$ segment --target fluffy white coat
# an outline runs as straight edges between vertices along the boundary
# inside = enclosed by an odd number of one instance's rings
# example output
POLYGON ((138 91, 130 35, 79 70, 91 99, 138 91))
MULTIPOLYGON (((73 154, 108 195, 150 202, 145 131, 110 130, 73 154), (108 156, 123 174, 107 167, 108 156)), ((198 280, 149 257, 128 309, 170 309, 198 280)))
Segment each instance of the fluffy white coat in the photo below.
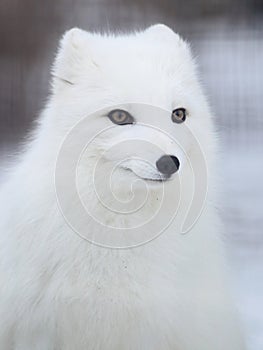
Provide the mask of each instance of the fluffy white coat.
MULTIPOLYGON (((213 158, 216 147, 211 115, 198 81, 195 66, 188 45, 176 34, 164 25, 155 25, 142 32, 121 36, 92 34, 78 29, 72 29, 64 35, 53 69, 54 76, 51 96, 32 139, 1 191, 0 254, 1 258, 0 323, 0 349, 7 350, 175 350, 242 350, 244 346, 235 309, 229 292, 224 255, 220 237, 221 224, 216 211, 212 183, 214 167, 213 158), (96 119, 99 111, 115 104, 129 108, 129 104, 134 115, 145 124, 140 106, 149 105, 169 112, 178 107, 186 107, 189 114, 187 125, 199 141, 205 155, 209 176, 207 201, 199 219, 188 234, 182 235, 176 229, 185 209, 180 209, 173 223, 158 237, 145 244, 130 249, 111 249, 94 244, 78 236, 67 223, 58 206, 54 181, 54 176, 59 149, 69 130, 85 116, 95 113, 86 132, 89 138, 96 130, 96 123, 102 123, 105 127, 113 125, 107 117, 96 119)), ((139 125, 130 127, 117 126, 107 138, 101 137, 87 153, 79 172, 80 182, 87 178, 80 187, 89 201, 93 203, 94 214, 117 225, 119 220, 124 224, 118 213, 107 214, 92 194, 90 179, 96 158, 101 158, 102 150, 108 149, 118 137, 125 139, 142 132, 139 125)), ((126 180, 136 178, 132 171, 119 169, 116 191, 122 196, 127 195, 126 180)), ((156 138, 150 131, 144 136, 166 149, 168 154, 179 152, 178 147, 169 144, 165 137, 156 138)), ((98 170, 98 180, 103 189, 106 166, 115 160, 113 152, 102 165, 103 173, 98 170)), ((149 183, 149 205, 154 209, 158 185, 149 183)), ((168 118, 157 127, 162 127, 177 136, 178 127, 168 118)), ((182 166, 181 179, 186 190, 189 182, 187 166, 182 166)), ((91 218, 86 228, 91 232, 99 227, 91 218)), ((195 150, 186 141, 186 149, 190 158, 195 156, 195 150)), ((171 197, 166 201, 167 210, 173 207, 175 198, 171 197)), ((183 203, 189 199, 188 190, 181 193, 183 203)), ((68 202, 69 210, 74 212, 74 205, 68 202)), ((155 161, 162 154, 154 154, 155 161)), ((172 180, 163 185, 172 186, 172 180)))

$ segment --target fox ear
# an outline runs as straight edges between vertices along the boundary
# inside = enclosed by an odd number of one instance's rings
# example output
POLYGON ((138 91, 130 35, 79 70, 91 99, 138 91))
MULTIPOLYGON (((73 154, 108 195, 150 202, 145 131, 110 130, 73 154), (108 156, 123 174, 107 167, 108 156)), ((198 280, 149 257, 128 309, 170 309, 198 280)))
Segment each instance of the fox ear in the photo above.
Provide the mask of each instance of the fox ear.
POLYGON ((167 26, 163 24, 156 24, 151 26, 146 29, 145 33, 155 39, 159 39, 163 41, 174 40, 180 41, 182 40, 179 35, 172 30, 172 29, 167 26))
POLYGON ((85 31, 78 28, 72 28, 64 34, 60 42, 58 52, 52 69, 53 81, 53 87, 55 89, 64 85, 74 85, 74 80, 81 72, 81 63, 85 57, 85 62, 88 63, 88 58, 92 62, 90 49, 89 44, 89 38, 91 34, 85 31))

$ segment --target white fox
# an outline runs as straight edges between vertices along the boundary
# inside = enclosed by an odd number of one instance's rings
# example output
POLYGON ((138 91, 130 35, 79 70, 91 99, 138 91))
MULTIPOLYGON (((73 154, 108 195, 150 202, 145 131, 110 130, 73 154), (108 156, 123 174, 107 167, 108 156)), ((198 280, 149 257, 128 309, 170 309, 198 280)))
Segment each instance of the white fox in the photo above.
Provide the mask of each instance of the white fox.
POLYGON ((213 159, 217 147, 211 114, 197 78, 196 68, 187 43, 165 25, 155 25, 141 32, 120 36, 93 34, 74 28, 64 35, 53 68, 52 94, 32 138, 1 191, 0 247, 1 251, 0 330, 0 348, 4 350, 198 350, 243 350, 244 345, 237 315, 229 290, 220 233, 222 229, 215 207, 213 175, 216 171, 213 159), (197 198, 198 204, 189 220, 184 234, 180 231, 195 191, 199 191, 197 198), (202 178, 194 188, 192 175, 202 178))

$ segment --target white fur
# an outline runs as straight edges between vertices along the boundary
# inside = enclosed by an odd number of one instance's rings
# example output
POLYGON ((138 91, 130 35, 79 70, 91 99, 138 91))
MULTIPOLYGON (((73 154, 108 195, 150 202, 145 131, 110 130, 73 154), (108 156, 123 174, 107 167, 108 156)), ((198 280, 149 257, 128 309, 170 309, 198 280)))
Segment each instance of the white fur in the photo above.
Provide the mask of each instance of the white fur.
MULTIPOLYGON (((129 155, 134 159, 146 157, 149 167, 133 160, 117 168, 116 194, 125 198, 128 192, 126 180, 133 181, 136 177, 151 178, 157 176, 153 166, 162 153, 176 154, 184 164, 178 145, 171 143, 165 133, 157 133, 159 128, 183 140, 189 157, 195 157, 195 148, 179 131, 179 127, 171 122, 169 111, 182 106, 189 110, 188 126, 200 142, 205 155, 209 173, 209 191, 213 169, 213 155, 216 148, 210 113, 196 76, 195 66, 188 45, 170 29, 163 25, 155 25, 143 32, 119 36, 104 36, 74 29, 66 33, 62 41, 53 70, 54 77, 52 94, 33 138, 1 192, 1 235, 0 348, 4 350, 149 350, 242 350, 244 346, 235 311, 228 289, 223 252, 219 235, 221 227, 214 205, 214 196, 210 190, 202 215, 187 235, 181 235, 176 228, 184 210, 179 210, 176 219, 162 235, 146 244, 131 249, 111 249, 98 246, 82 239, 70 229, 58 207, 54 185, 56 158, 62 141, 70 129, 85 116, 92 115, 89 128, 85 130, 88 139, 102 127, 113 126, 107 117, 98 116, 100 110, 116 104, 132 112, 142 124, 150 121, 156 129, 150 130, 141 125, 110 128, 106 137, 99 137, 87 152, 79 170, 80 188, 87 203, 93 203, 94 215, 117 225, 121 219, 117 213, 108 214, 93 197, 90 178, 97 157, 106 161, 98 169, 97 179, 103 191, 107 166, 122 159, 122 150, 107 153, 103 159, 102 153, 122 141, 140 136, 157 145, 156 150, 146 155, 146 149, 136 148, 129 155), (148 105, 168 113, 161 121, 147 114, 148 105)), ((182 203, 187 202, 189 182, 187 166, 183 164, 180 170, 182 182, 182 203)), ((153 208, 160 186, 154 182, 149 185, 149 201, 153 208)), ((166 211, 173 208, 175 197, 167 197, 166 211)), ((88 230, 97 230, 98 226, 91 219, 87 226, 88 230)), ((170 188, 177 177, 176 173, 172 180, 164 183, 165 188, 170 188)), ((141 185, 135 188, 135 195, 141 193, 141 185)), ((70 211, 74 211, 74 205, 68 203, 70 211)), ((132 224, 128 221, 124 225, 132 224)))

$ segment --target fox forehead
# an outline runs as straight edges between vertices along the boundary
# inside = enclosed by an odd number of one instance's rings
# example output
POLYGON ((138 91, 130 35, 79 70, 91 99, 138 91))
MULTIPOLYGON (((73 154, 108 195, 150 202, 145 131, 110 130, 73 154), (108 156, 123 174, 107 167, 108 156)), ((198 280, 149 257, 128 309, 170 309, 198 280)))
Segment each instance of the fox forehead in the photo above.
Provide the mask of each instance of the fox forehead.
POLYGON ((112 81, 117 78, 123 77, 132 81, 132 77, 142 82, 142 78, 149 80, 155 76, 161 77, 167 79, 176 77, 178 81, 181 79, 189 77, 193 70, 194 65, 188 44, 169 28, 163 25, 155 25, 143 31, 127 35, 104 35, 91 33, 75 28, 65 33, 60 45, 53 69, 54 75, 72 82, 76 81, 85 77, 90 77, 91 82, 93 74, 97 77, 103 74, 104 79, 111 78, 112 81))
POLYGON ((54 79, 52 84, 54 93, 61 96, 63 101, 73 101, 76 109, 87 104, 90 109, 96 109, 109 105, 117 105, 121 103, 143 103, 157 106, 170 111, 175 108, 184 107, 188 109, 191 103, 200 92, 195 66, 188 44, 169 28, 162 25, 155 25, 145 30, 127 35, 116 35, 112 34, 106 35, 91 33, 76 28, 66 32, 61 42, 53 68, 54 79), (78 108, 76 102, 81 105, 78 108))
MULTIPOLYGON (((158 86, 159 93, 166 87, 170 88, 182 86, 194 78, 194 71, 195 65, 187 44, 180 40, 175 36, 174 40, 165 41, 161 41, 161 38, 148 38, 144 32, 133 36, 121 37, 106 37, 94 36, 94 58, 97 68, 104 80, 108 80, 109 82, 118 86, 131 86, 140 90, 146 91, 153 90, 154 86, 158 86)), ((88 58, 83 61, 83 71, 86 70, 88 58)))

